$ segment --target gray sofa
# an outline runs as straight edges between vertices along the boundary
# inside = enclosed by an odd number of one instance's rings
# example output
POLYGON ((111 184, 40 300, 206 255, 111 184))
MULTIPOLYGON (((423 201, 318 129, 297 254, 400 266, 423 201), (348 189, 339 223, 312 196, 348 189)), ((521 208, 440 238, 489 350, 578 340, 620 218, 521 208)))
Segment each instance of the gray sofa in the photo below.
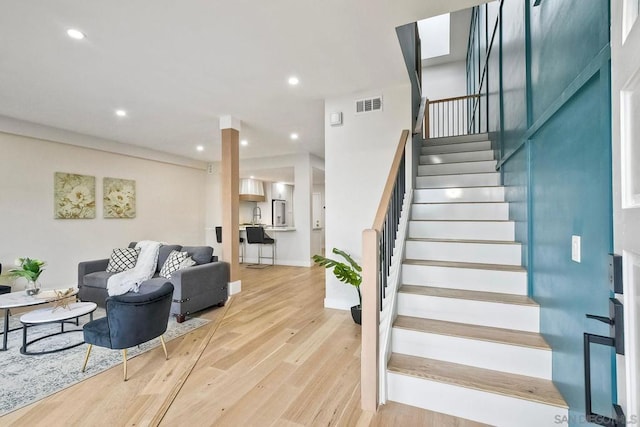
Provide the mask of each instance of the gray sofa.
MULTIPOLYGON (((213 248, 206 246, 196 246, 162 245, 159 250, 158 263, 154 277, 140 284, 139 294, 152 292, 162 286, 165 282, 170 281, 174 286, 171 314, 175 314, 179 323, 184 321, 187 315, 215 305, 222 306, 226 303, 228 295, 227 288, 230 277, 229 263, 217 261, 217 257, 213 255, 213 248), (196 265, 173 272, 170 280, 159 276, 160 270, 172 250, 186 251, 196 263, 196 265)), ((109 259, 92 260, 78 263, 78 298, 83 301, 91 301, 104 308, 107 296, 107 279, 115 273, 105 272, 109 259)), ((134 247, 136 242, 132 242, 128 247, 134 247)))

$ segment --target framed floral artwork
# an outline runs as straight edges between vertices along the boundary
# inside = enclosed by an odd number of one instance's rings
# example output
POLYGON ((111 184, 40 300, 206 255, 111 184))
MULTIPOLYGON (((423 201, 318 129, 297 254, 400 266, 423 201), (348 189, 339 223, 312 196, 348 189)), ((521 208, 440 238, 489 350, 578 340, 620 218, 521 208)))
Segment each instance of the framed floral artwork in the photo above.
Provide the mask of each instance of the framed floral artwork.
POLYGON ((136 200, 135 181, 131 180, 112 178, 103 178, 103 198, 104 202, 103 209, 103 214, 104 218, 136 218, 136 200))
POLYGON ((95 177, 91 176, 58 172, 54 173, 54 218, 59 219, 93 219, 96 215, 95 190, 95 177))

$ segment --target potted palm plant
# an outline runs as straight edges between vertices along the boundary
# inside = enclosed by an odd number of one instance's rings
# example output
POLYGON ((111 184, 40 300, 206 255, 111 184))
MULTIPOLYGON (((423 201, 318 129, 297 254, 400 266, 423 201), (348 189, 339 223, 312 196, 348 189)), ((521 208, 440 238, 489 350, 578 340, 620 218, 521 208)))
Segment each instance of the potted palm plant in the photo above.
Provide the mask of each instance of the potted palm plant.
POLYGON ((361 284, 362 280, 361 272, 362 270, 361 266, 347 253, 334 247, 332 252, 337 255, 341 256, 346 262, 342 262, 319 255, 314 255, 312 258, 315 263, 328 269, 333 269, 333 273, 337 279, 344 283, 354 286, 356 289, 358 294, 359 304, 351 307, 351 312, 354 323, 361 324, 361 310, 362 300, 361 293, 359 288, 361 284))

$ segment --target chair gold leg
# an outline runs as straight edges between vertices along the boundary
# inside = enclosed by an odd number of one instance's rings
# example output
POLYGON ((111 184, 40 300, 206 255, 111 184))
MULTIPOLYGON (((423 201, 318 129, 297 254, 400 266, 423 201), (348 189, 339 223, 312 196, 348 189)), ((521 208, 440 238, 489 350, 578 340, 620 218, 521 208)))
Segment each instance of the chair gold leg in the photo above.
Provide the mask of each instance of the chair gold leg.
POLYGON ((160 338, 162 346, 164 351, 166 361, 167 359, 168 361, 168 355, 166 347, 165 342, 162 335, 161 334, 160 338))
POLYGON ((92 344, 89 344, 85 357, 84 362, 82 369, 82 372, 85 372, 86 367, 92 348, 92 344))
POLYGON ((124 375, 124 381, 128 380, 127 379, 127 350, 125 349, 123 349, 123 357, 124 375))

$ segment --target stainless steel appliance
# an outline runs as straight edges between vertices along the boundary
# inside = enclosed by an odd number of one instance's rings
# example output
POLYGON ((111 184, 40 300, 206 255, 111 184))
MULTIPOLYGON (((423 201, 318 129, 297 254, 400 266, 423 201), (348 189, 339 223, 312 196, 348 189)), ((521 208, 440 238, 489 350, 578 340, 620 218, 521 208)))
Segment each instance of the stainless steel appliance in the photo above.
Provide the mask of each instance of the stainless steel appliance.
POLYGON ((287 226, 286 207, 286 200, 272 199, 272 226, 287 226))

